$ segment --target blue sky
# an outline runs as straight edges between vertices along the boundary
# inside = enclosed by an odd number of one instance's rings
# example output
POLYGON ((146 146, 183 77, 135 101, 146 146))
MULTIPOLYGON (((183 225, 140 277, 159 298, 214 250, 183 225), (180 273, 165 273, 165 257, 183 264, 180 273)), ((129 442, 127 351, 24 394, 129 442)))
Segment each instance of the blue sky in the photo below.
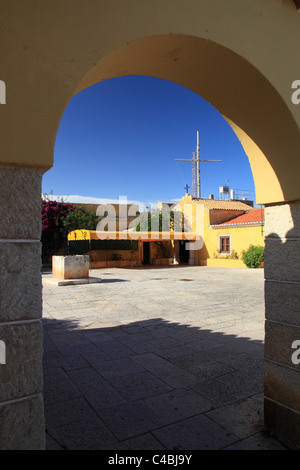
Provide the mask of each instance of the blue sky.
POLYGON ((185 192, 184 188, 187 183, 192 191, 192 167, 190 162, 176 162, 175 158, 190 158, 196 149, 197 129, 200 134, 200 159, 220 159, 222 163, 201 163, 201 197, 208 197, 210 193, 219 196, 219 189, 228 179, 230 188, 237 189, 254 190, 254 184, 249 162, 240 143, 230 127, 214 107, 196 94, 185 88, 172 82, 150 77, 128 76, 104 81, 86 89, 71 99, 62 118, 56 138, 53 168, 44 175, 42 189, 43 193, 62 195, 71 202, 71 195, 77 195, 83 197, 116 200, 121 196, 127 196, 128 201, 141 201, 148 203, 181 199, 185 192))

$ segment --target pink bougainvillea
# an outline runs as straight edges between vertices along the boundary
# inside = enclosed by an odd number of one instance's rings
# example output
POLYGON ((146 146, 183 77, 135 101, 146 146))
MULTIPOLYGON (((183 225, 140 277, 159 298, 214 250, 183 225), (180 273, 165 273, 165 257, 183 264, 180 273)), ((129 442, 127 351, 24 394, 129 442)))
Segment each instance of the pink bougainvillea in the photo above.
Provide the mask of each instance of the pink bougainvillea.
POLYGON ((84 208, 73 204, 55 201, 41 200, 41 207, 42 229, 41 237, 42 247, 42 257, 43 263, 49 263, 52 255, 59 254, 67 254, 68 248, 67 235, 70 231, 78 229, 95 230, 98 219, 95 211, 88 211, 84 208))
POLYGON ((75 210, 75 205, 56 201, 41 200, 41 207, 42 229, 41 237, 42 247, 42 259, 43 263, 47 263, 51 262, 51 255, 58 253, 61 249, 66 250, 66 239, 63 222, 66 216, 70 213, 75 210))
POLYGON ((42 205, 41 209, 42 225, 42 232, 49 232, 47 233, 59 232, 63 227, 63 220, 68 214, 70 212, 75 210, 75 206, 73 204, 60 202, 56 201, 48 201, 42 200, 41 205, 42 205))

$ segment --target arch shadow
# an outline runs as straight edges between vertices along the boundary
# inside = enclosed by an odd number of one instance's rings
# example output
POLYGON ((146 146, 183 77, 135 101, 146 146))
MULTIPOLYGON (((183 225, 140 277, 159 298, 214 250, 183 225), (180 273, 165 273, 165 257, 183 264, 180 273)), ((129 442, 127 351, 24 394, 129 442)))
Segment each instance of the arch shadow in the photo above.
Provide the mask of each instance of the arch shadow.
POLYGON ((47 444, 47 449, 140 450, 268 449, 284 449, 281 445, 266 435, 263 429, 263 342, 170 321, 159 318, 111 327, 84 329, 75 321, 63 321, 44 319, 44 392, 47 444))

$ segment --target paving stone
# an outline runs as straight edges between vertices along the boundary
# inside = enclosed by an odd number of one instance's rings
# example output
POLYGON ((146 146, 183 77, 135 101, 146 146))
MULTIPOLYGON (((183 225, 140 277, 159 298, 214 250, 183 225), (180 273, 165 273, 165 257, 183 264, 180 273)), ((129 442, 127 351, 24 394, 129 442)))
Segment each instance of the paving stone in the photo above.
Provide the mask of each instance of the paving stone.
POLYGON ((263 405, 258 407, 257 401, 250 398, 247 398, 226 406, 207 412, 205 415, 221 426, 225 428, 240 439, 244 439, 258 432, 263 430, 263 405))
POLYGON ((57 402, 51 404, 45 405, 45 410, 46 430, 72 423, 79 420, 84 419, 88 420, 94 416, 94 414, 87 402, 84 398, 81 397, 70 400, 57 402))
POLYGON ((70 371, 69 374, 70 378, 76 385, 81 392, 94 410, 100 410, 104 408, 110 407, 120 403, 123 403, 124 401, 118 393, 93 369, 90 367, 85 369, 70 371))
POLYGON ((142 372, 145 370, 130 358, 124 358, 112 360, 104 353, 99 353, 91 354, 83 356, 89 363, 103 378, 108 379, 115 377, 142 372), (103 358, 102 354, 106 356, 107 360, 103 358))
POLYGON ((87 338, 93 343, 99 346, 105 341, 111 341, 113 337, 103 331, 88 330, 83 332, 85 337, 87 338))
POLYGON ((216 406, 220 406, 234 402, 238 400, 238 399, 234 394, 229 392, 228 386, 221 381, 217 382, 218 381, 212 379, 208 379, 201 382, 196 385, 197 386, 192 387, 192 390, 198 393, 203 397, 213 402, 216 406))
POLYGON ((118 393, 124 398, 128 401, 132 401, 157 395, 173 389, 148 371, 143 371, 138 373, 125 375, 111 376, 108 379, 109 382, 118 393))
POLYGON ((71 355, 73 356, 66 357, 62 357, 60 361, 61 365, 62 368, 67 372, 73 370, 80 369, 86 367, 88 367, 89 364, 82 356, 78 355, 71 355))
POLYGON ((54 359, 44 359, 43 362, 43 378, 44 384, 50 381, 62 379, 67 379, 67 376, 65 372, 60 365, 61 361, 57 358, 52 358, 54 359))
POLYGON ((243 398, 263 391, 263 382, 252 378, 247 377, 241 373, 236 371, 225 375, 221 377, 217 377, 215 380, 219 383, 223 383, 226 387, 229 393, 232 393, 239 398, 243 398))
POLYGON ((174 388, 182 388, 196 383, 196 377, 175 365, 152 353, 142 355, 133 357, 136 362, 162 380, 170 386, 174 388))
POLYGON ((120 358, 129 357, 133 355, 134 353, 133 351, 122 344, 118 341, 116 340, 109 340, 111 341, 106 341, 102 343, 101 344, 101 350, 107 354, 111 359, 116 359, 120 358))
POLYGON ((50 436, 48 432, 46 432, 46 436, 45 440, 46 444, 46 450, 64 450, 64 448, 51 436, 50 436))
POLYGON ((140 435, 157 428, 161 427, 163 423, 162 417, 150 407, 142 400, 126 403, 105 409, 98 413, 100 418, 104 423, 112 432, 116 436, 118 440, 123 440, 140 435))
POLYGON ((239 399, 259 393, 263 390, 263 383, 254 379, 251 379, 235 371, 213 379, 200 382, 193 390, 205 397, 211 400, 218 405, 227 404, 238 400, 239 399))
POLYGON ((194 350, 185 345, 180 345, 175 347, 163 349, 159 349, 155 351, 156 355, 160 356, 160 357, 165 359, 168 361, 172 362, 177 359, 185 356, 189 354, 195 354, 194 350))
POLYGON ((147 451, 156 450, 165 450, 165 448, 156 438, 149 433, 123 441, 119 443, 108 446, 106 446, 105 450, 136 450, 138 451, 143 450, 147 451))
POLYGON ((187 367, 187 370, 198 377, 200 382, 200 379, 204 380, 219 377, 234 371, 234 369, 222 363, 215 361, 211 361, 213 362, 203 363, 199 365, 197 364, 187 367))
POLYGON ((175 347, 180 345, 180 343, 174 339, 167 337, 160 338, 149 340, 145 340, 141 339, 137 341, 135 337, 133 340, 127 342, 127 346, 135 352, 139 354, 149 353, 150 352, 154 352, 160 349, 165 349, 175 347))
POLYGON ((110 446, 117 441, 112 434, 96 416, 88 419, 85 418, 79 421, 57 428, 56 431, 58 433, 60 441, 63 443, 64 449, 69 450, 105 450, 109 444, 110 446))
POLYGON ((79 391, 67 376, 62 379, 58 380, 47 381, 47 386, 44 390, 44 402, 46 405, 49 404, 72 399, 73 398, 80 397, 81 395, 79 391))
POLYGON ((239 354, 224 360, 224 363, 230 367, 237 370, 250 377, 259 380, 264 380, 264 360, 248 354, 239 354))
POLYGON ((180 389, 182 390, 174 390, 169 392, 154 396, 145 400, 146 403, 152 408, 154 412, 158 412, 160 416, 164 418, 164 424, 171 424, 193 416, 202 413, 206 412, 214 407, 213 403, 195 392, 188 390, 180 389))
POLYGON ((225 448, 224 450, 232 450, 230 451, 236 450, 240 451, 241 450, 267 450, 271 451, 275 450, 287 450, 287 448, 278 442, 274 439, 268 436, 263 432, 259 432, 254 435, 248 438, 242 440, 236 443, 225 448))
POLYGON ((50 337, 46 332, 44 329, 43 340, 43 349, 44 353, 47 353, 51 351, 56 351, 55 345, 54 344, 50 337))
POLYGON ((54 334, 49 333, 52 341, 61 354, 66 356, 70 355, 96 352, 100 350, 86 338, 81 332, 75 331, 64 331, 59 333, 54 334))
POLYGON ((187 346, 192 349, 200 351, 203 350, 215 348, 220 346, 224 346, 224 338, 217 338, 211 339, 213 338, 201 339, 200 338, 196 341, 188 342, 187 346))
POLYGON ((171 425, 155 431, 153 431, 153 435, 161 442, 165 445, 168 450, 212 450, 221 449, 237 441, 237 438, 205 416, 203 415, 199 415, 171 425))

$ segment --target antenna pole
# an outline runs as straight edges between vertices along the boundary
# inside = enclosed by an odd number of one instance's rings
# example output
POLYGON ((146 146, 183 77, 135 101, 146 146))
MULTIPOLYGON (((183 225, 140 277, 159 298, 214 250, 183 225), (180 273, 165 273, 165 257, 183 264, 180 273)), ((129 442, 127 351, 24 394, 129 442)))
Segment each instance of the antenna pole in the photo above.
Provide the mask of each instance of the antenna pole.
POLYGON ((197 198, 200 198, 201 196, 200 177, 200 161, 199 142, 199 131, 197 131, 197 139, 196 158, 196 190, 197 198))
POLYGON ((200 160, 199 139, 199 131, 197 131, 197 145, 196 150, 197 151, 192 154, 192 159, 174 159, 177 161, 188 161, 192 162, 192 176, 193 192, 193 196, 197 198, 201 198, 201 194, 200 173, 200 162, 221 162, 221 160, 200 160))

